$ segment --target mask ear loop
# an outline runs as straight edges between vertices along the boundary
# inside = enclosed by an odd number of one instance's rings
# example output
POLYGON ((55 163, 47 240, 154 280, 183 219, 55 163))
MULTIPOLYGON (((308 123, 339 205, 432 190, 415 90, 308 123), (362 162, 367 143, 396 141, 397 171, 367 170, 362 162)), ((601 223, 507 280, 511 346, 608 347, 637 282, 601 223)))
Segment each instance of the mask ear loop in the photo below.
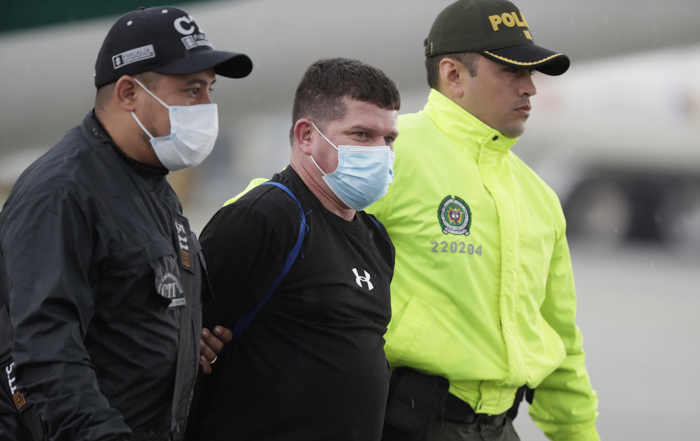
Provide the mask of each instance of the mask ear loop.
MULTIPOLYGON (((170 107, 166 104, 147 88, 136 78, 133 78, 135 82, 162 105, 170 110, 170 107)), ((150 139, 154 139, 154 137, 145 127, 132 110, 131 114, 143 131, 148 135, 150 139)))
POLYGON ((150 139, 154 139, 154 138, 151 134, 145 127, 132 110, 131 112, 130 112, 132 116, 145 133, 149 136, 150 139))
POLYGON ((310 120, 310 121, 313 126, 324 139, 338 151, 339 151, 338 147, 333 144, 315 125, 313 122, 313 121, 310 120))
MULTIPOLYGON (((312 125, 325 140, 338 151, 340 150, 316 127, 313 121, 309 120, 310 121, 312 125)), ((320 167, 316 162, 313 157, 312 155, 308 155, 319 170, 320 170, 324 177, 327 175, 320 167)))
POLYGON ((166 104, 152 92, 141 83, 137 78, 133 78, 135 82, 141 86, 144 90, 161 104, 165 107, 169 109, 171 107, 166 104))
POLYGON ((326 174, 320 167, 316 162, 313 157, 312 155, 308 155, 311 159, 312 161, 321 172, 325 178, 326 174))

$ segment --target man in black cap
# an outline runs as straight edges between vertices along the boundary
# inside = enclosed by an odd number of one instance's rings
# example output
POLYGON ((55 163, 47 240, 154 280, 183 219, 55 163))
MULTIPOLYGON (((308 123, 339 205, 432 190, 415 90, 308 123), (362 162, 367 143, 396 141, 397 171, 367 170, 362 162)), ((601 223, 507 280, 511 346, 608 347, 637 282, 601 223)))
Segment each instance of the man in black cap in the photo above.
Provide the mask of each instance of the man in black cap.
POLYGON ((425 42, 426 68, 431 91, 424 111, 399 117, 400 138, 396 141, 395 181, 385 197, 367 209, 385 225, 396 248, 395 276, 392 282, 392 320, 388 328, 385 350, 393 371, 384 429, 384 440, 518 440, 511 421, 524 394, 528 396, 532 418, 551 440, 599 440, 595 427, 597 400, 586 370, 581 333, 575 324, 576 295, 562 209, 555 193, 510 150, 524 130, 536 90, 532 75, 536 71, 549 75, 562 75, 569 67, 568 57, 536 45, 524 15, 514 4, 503 0, 460 0, 445 8, 437 17, 425 42))
POLYGON ((50 440, 115 440, 138 439, 180 440, 183 435, 199 358, 201 319, 200 283, 205 277, 199 244, 183 214, 177 197, 165 178, 169 171, 197 165, 210 153, 218 132, 217 108, 208 95, 216 75, 241 79, 252 71, 252 63, 246 55, 215 50, 195 20, 183 10, 171 7, 155 7, 131 12, 118 19, 107 35, 97 58, 95 77, 97 92, 95 110, 23 173, 15 185, 0 216, 0 287, 7 296, 14 333, 12 352, 16 382, 37 409, 50 440))

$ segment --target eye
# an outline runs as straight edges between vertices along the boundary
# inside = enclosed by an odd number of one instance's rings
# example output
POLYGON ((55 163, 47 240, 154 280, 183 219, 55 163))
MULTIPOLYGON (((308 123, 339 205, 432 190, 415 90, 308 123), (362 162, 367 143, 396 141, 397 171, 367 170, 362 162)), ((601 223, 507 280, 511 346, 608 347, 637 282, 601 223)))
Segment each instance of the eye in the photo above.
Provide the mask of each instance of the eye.
POLYGON ((364 138, 367 137, 367 133, 365 132, 354 132, 354 135, 360 138, 364 138))
POLYGON ((392 144, 394 142, 395 138, 391 137, 385 137, 384 140, 386 144, 392 144))

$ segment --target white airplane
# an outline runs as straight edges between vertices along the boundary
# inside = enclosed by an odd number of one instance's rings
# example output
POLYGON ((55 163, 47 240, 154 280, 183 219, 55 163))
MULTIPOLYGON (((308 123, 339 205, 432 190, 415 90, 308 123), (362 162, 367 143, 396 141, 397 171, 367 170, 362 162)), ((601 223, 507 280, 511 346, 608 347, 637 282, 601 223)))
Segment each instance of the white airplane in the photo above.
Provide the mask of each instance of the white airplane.
POLYGON ((529 162, 557 192, 564 203, 571 236, 604 243, 618 243, 626 238, 658 239, 670 244, 700 249, 700 79, 696 73, 700 66, 700 44, 574 65, 562 78, 535 77, 539 88, 527 130, 515 152, 533 156, 529 162))
MULTIPOLYGON (((642 49, 649 25, 656 40, 700 42, 694 23, 661 14, 655 7, 638 8, 634 21, 618 21, 627 16, 626 2, 588 1, 583 11, 566 2, 518 1, 539 44, 568 53, 573 67, 562 77, 534 76, 540 93, 532 98, 533 111, 526 132, 514 149, 559 193, 567 213, 571 235, 614 244, 630 238, 653 238, 675 243, 700 244, 700 148, 696 139, 700 110, 700 81, 694 77, 700 60, 700 47, 686 46, 592 61, 595 56, 642 49), (624 31, 630 40, 611 38, 624 31), (675 40, 670 32, 686 36, 675 40)), ((436 14, 453 0, 333 0, 253 0, 247 1, 200 3, 182 6, 202 23, 215 48, 245 52, 254 60, 254 71, 247 79, 218 81, 214 97, 220 108, 221 135, 212 157, 193 170, 173 173, 171 179, 195 227, 201 227, 223 201, 240 191, 252 177, 269 175, 286 166, 289 154, 287 136, 294 89, 305 69, 318 58, 340 56, 356 58, 379 67, 397 82, 403 98, 402 113, 420 110, 428 93, 423 66, 422 44, 436 14)), ((104 36, 116 17, 0 35, 0 204, 22 170, 92 109, 94 61, 104 36)), ((683 7, 690 18, 700 12, 700 1, 683 7)))

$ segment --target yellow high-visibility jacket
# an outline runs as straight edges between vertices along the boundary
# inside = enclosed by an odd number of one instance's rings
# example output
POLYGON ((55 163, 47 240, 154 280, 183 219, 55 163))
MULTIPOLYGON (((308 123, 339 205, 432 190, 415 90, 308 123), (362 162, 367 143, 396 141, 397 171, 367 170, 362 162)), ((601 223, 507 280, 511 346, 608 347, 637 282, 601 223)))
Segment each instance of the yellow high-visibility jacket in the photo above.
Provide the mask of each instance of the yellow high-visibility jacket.
POLYGON ((365 211, 374 214, 385 226, 396 248, 395 275, 391 286, 393 315, 386 337, 386 354, 392 368, 407 366, 425 373, 444 376, 450 381, 450 392, 472 406, 477 413, 500 414, 511 408, 518 386, 526 385, 537 390, 530 414, 537 425, 553 440, 596 440, 597 394, 592 390, 585 366, 581 332, 575 324, 576 296, 569 250, 565 234, 565 219, 557 195, 509 149, 518 139, 508 139, 433 89, 423 111, 399 117, 399 137, 395 144, 395 179, 386 196, 365 211))

